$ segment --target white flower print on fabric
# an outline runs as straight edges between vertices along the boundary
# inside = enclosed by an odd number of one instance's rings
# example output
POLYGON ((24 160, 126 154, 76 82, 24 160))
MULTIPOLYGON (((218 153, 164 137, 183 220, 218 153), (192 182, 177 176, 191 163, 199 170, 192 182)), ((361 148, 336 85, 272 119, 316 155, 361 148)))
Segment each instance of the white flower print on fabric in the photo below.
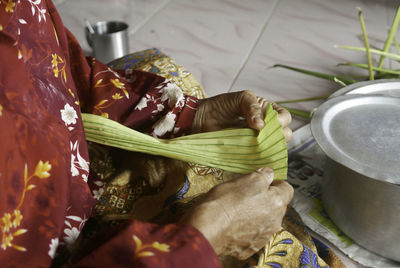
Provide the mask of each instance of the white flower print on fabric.
POLYGON ((155 123, 153 133, 151 134, 156 137, 160 137, 164 135, 168 132, 171 132, 174 128, 176 119, 176 115, 171 112, 170 112, 165 115, 165 116, 155 123))
POLYGON ((66 220, 63 222, 69 227, 64 229, 64 233, 65 235, 63 238, 64 241, 67 246, 67 247, 71 247, 74 244, 78 237, 84 225, 87 220, 86 218, 82 219, 82 218, 78 216, 74 216, 70 215, 72 216, 66 216, 66 220), (72 225, 77 224, 78 224, 78 227, 72 225))
POLYGON ((142 109, 147 107, 147 103, 150 99, 149 100, 150 96, 146 94, 143 98, 142 96, 142 98, 137 105, 136 104, 135 110, 142 110, 142 109))
POLYGON ((79 117, 78 116, 74 108, 67 103, 66 105, 65 103, 64 109, 62 109, 60 110, 61 114, 61 117, 63 121, 64 121, 66 126, 70 125, 71 124, 76 124, 77 121, 75 120, 79 117))
POLYGON ((105 187, 105 183, 104 183, 101 181, 96 181, 92 182, 97 186, 101 188, 96 189, 93 189, 92 194, 93 192, 93 197, 97 200, 99 200, 103 193, 104 193, 105 187))
POLYGON ((46 10, 39 7, 40 3, 41 5, 41 0, 28 0, 31 5, 32 16, 36 16, 35 15, 37 11, 38 19, 39 23, 40 23, 42 19, 46 22, 46 17, 45 15, 47 11, 46 10))
POLYGON ((119 74, 115 71, 113 70, 109 67, 108 66, 108 71, 114 74, 117 78, 121 78, 119 74))
POLYGON ((162 89, 167 86, 170 82, 170 81, 166 79, 166 80, 162 82, 157 86, 156 85, 155 89, 162 89))
POLYGON ((157 104, 157 109, 153 110, 152 113, 152 114, 156 114, 161 112, 164 111, 165 107, 163 104, 157 104))
POLYGON ((107 70, 104 70, 99 72, 94 75, 94 77, 95 77, 103 73, 107 73, 108 72, 112 73, 115 77, 121 79, 120 75, 115 71, 113 70, 109 67, 107 67, 107 70))
POLYGON ((69 247, 73 245, 77 239, 80 233, 80 231, 75 227, 70 228, 72 229, 68 229, 68 228, 64 230, 64 234, 67 235, 63 237, 65 244, 66 242, 67 247, 69 247))
POLYGON ((75 165, 75 157, 72 153, 71 156, 71 173, 73 177, 74 177, 79 175, 79 171, 75 165))
POLYGON ((54 259, 56 252, 57 249, 59 244, 59 240, 58 238, 54 238, 52 239, 51 240, 49 246, 50 250, 49 248, 48 255, 53 259, 54 259))
POLYGON ((72 154, 71 155, 71 173, 73 177, 81 175, 80 170, 83 171, 81 176, 83 180, 83 181, 87 182, 88 175, 89 169, 89 163, 80 155, 79 150, 79 144, 77 140, 75 143, 70 142, 70 146, 72 154))
POLYGON ((135 110, 141 110, 147 107, 148 107, 148 102, 156 103, 155 102, 157 101, 154 96, 152 96, 148 94, 147 93, 144 97, 143 96, 137 105, 136 104, 135 110))
POLYGON ((101 188, 97 190, 93 190, 93 197, 97 200, 99 200, 104 192, 104 188, 101 188))
POLYGON ((157 104, 157 111, 159 112, 164 110, 164 108, 165 108, 163 104, 157 104))
POLYGON ((176 106, 182 108, 184 105, 184 95, 181 89, 174 83, 169 82, 160 92, 162 92, 161 101, 163 102, 167 100, 168 100, 169 107, 172 108, 176 106))

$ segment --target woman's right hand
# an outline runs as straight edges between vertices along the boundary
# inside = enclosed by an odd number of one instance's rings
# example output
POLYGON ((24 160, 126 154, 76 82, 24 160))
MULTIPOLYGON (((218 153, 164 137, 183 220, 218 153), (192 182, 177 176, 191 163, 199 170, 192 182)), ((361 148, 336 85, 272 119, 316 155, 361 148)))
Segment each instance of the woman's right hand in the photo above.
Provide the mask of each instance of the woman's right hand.
POLYGON ((201 202, 195 206, 185 214, 180 222, 191 225, 198 229, 208 240, 217 254, 221 256, 228 255, 241 259, 246 259, 258 251, 265 246, 272 235, 281 229, 282 220, 287 207, 293 196, 293 189, 287 182, 281 181, 273 181, 273 171, 269 168, 262 168, 257 171, 247 175, 242 176, 237 179, 218 185, 205 195, 201 202))

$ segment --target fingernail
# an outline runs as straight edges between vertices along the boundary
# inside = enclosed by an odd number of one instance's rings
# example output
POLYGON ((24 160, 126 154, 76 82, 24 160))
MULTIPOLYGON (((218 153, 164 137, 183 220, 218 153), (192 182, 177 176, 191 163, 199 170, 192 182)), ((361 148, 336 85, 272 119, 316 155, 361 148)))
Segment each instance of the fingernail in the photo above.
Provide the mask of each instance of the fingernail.
POLYGON ((272 172, 273 174, 273 169, 272 169, 268 167, 262 167, 260 168, 256 171, 261 172, 272 172))
POLYGON ((253 122, 257 125, 263 125, 264 122, 263 121, 260 116, 254 116, 252 119, 253 122))
POLYGON ((274 174, 273 169, 272 169, 268 167, 262 167, 257 170, 258 173, 264 177, 267 181, 268 185, 269 185, 273 182, 274 178, 274 174))

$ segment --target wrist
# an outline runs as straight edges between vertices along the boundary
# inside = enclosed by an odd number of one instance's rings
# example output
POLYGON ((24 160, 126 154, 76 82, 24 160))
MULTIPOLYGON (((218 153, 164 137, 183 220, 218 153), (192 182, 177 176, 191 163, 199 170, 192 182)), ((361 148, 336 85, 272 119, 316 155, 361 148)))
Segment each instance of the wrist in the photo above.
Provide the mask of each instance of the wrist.
POLYGON ((199 99, 197 103, 197 106, 196 113, 195 113, 192 125, 192 132, 193 134, 202 132, 202 128, 204 117, 204 107, 203 102, 204 104, 204 99, 199 99))
POLYGON ((217 255, 221 255, 224 251, 224 239, 220 239, 223 233, 223 229, 226 224, 222 221, 221 222, 222 215, 218 215, 218 209, 215 208, 214 202, 209 202, 202 204, 200 204, 184 215, 180 222, 185 224, 190 225, 198 230, 208 241, 214 250, 217 255))

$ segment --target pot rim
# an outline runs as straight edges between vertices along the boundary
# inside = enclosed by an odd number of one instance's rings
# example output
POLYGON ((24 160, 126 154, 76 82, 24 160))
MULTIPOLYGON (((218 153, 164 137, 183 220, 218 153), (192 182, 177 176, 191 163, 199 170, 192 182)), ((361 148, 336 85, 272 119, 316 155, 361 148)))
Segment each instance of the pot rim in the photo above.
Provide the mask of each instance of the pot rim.
MULTIPOLYGON (((366 161, 360 161, 360 159, 366 159, 362 154, 356 155, 353 148, 347 150, 346 145, 348 141, 346 133, 339 140, 336 135, 335 140, 332 136, 330 129, 332 123, 334 116, 346 109, 346 107, 356 107, 369 104, 374 105, 380 104, 383 105, 395 105, 400 112, 400 98, 378 95, 366 95, 352 94, 332 98, 321 105, 315 112, 311 121, 311 130, 315 139, 321 148, 328 157, 346 167, 372 179, 387 182, 394 184, 400 184, 400 167, 393 164, 394 169, 371 165, 371 162, 379 161, 378 156, 373 155, 366 161)), ((395 130, 400 132, 400 125, 395 130)), ((343 133, 337 130, 334 133, 343 133)), ((397 147, 400 148, 400 141, 397 147)), ((384 145, 389 147, 387 144, 384 145)))

